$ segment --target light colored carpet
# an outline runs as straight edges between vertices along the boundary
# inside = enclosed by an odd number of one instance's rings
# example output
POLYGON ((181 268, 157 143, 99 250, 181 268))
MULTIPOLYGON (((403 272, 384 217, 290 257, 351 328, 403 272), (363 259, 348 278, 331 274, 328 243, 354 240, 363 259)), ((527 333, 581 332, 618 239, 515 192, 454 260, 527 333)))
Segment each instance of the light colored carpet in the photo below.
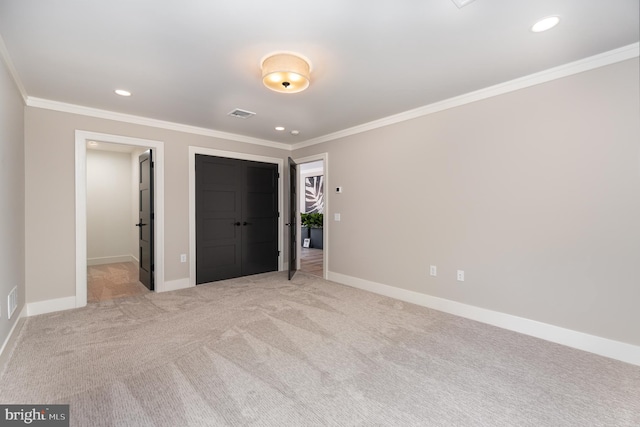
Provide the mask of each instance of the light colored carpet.
POLYGON ((340 285, 301 272, 289 283, 284 273, 270 273, 172 292, 101 302, 79 309, 27 318, 0 383, 0 403, 70 403, 72 426, 372 426, 640 426, 640 368, 544 341, 340 285))

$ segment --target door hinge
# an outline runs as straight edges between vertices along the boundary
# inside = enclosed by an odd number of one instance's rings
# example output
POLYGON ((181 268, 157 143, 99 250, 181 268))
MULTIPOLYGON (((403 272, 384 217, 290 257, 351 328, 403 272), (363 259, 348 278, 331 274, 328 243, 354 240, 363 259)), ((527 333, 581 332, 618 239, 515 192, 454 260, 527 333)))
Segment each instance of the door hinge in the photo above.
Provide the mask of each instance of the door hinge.
POLYGON ((278 250, 278 256, 280 256, 281 252, 281 251, 278 250))
POLYGON ((276 175, 279 180, 280 177, 280 173, 278 172, 277 171, 276 175))
POLYGON ((151 168, 154 168, 155 164, 155 163, 153 160, 151 163, 151 168))
POLYGON ((280 218, 280 212, 278 212, 277 215, 278 218, 280 218))

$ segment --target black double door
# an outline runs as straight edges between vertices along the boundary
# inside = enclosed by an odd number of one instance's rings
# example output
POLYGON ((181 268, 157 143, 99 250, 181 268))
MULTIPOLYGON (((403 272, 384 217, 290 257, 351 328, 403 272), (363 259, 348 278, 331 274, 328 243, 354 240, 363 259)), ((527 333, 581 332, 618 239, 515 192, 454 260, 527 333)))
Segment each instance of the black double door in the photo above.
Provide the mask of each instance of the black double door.
POLYGON ((203 155, 196 155, 196 280, 197 284, 278 270, 278 176, 277 165, 265 163, 203 155))

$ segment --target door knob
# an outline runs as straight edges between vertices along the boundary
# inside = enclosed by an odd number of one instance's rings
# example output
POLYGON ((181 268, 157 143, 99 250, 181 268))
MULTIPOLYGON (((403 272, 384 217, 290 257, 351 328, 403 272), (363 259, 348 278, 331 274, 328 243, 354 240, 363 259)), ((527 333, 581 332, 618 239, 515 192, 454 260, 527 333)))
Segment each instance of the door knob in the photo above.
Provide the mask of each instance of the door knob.
POLYGON ((242 225, 247 226, 247 225, 251 225, 251 223, 245 221, 242 225))
POLYGON ((242 224, 239 222, 234 222, 236 223, 232 223, 232 225, 239 226, 242 224))
POLYGON ((141 223, 139 223, 137 224, 134 225, 140 227, 142 226, 146 226, 148 224, 141 223))

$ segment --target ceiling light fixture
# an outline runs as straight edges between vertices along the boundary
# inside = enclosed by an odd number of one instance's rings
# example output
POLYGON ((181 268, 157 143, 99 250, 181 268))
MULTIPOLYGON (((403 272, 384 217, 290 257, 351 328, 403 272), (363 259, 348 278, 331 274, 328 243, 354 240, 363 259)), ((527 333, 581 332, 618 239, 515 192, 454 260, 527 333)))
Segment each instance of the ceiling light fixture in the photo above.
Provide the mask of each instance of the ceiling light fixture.
POLYGON ((284 131, 285 129, 286 128, 281 126, 277 126, 276 125, 275 130, 280 131, 284 131))
POLYGON ((560 19, 558 16, 549 16, 538 21, 531 27, 531 31, 536 32, 541 32, 546 31, 554 27, 559 23, 560 19))
POLYGON ((120 89, 116 89, 118 90, 115 90, 115 93, 121 96, 122 96, 126 97, 131 96, 131 92, 124 90, 120 89))
POLYGON ((311 67, 309 61, 296 54, 286 53, 278 53, 269 55, 262 60, 261 65, 263 82, 266 87, 277 92, 286 93, 295 93, 303 91, 309 86, 310 80, 310 73, 311 67))

